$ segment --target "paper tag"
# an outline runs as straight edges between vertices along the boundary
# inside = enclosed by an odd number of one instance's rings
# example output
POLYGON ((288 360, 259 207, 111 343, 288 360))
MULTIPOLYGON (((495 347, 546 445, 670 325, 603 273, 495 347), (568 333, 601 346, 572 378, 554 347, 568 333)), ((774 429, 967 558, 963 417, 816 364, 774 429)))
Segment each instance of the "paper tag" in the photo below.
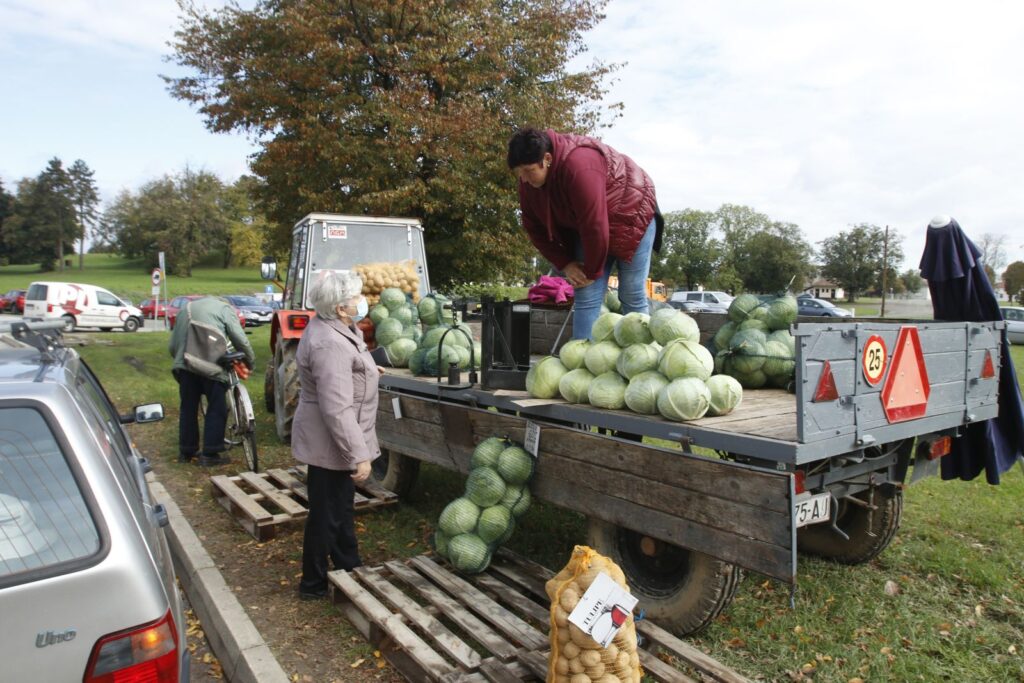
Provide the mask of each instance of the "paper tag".
POLYGON ((347 226, 341 225, 327 225, 327 237, 330 239, 347 239, 347 226))
POLYGON ((606 649, 619 630, 631 616, 638 599, 629 593, 602 571, 598 575, 569 616, 569 621, 606 649))
POLYGON ((536 459, 539 453, 540 425, 527 419, 524 438, 524 449, 536 459))
POLYGON ((392 400, 393 411, 396 419, 400 419, 403 417, 401 409, 400 398, 395 396, 392 400))

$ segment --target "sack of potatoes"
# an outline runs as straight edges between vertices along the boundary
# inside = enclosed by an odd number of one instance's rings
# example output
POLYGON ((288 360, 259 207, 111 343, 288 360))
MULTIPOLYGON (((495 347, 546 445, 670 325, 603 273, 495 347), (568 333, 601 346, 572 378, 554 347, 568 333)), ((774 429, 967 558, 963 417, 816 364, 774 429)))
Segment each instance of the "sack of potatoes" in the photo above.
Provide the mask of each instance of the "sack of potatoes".
POLYGON ((400 262, 383 262, 356 265, 352 270, 363 279, 363 288, 362 292, 371 306, 380 302, 380 298, 383 291, 389 288, 398 288, 405 294, 410 296, 413 302, 418 302, 420 297, 419 289, 420 283, 413 260, 400 262))
POLYGON ((567 619, 597 576, 603 572, 628 591, 624 574, 614 562, 586 546, 576 546, 567 565, 546 583, 545 588, 551 603, 551 629, 550 633, 551 651, 547 681, 551 683, 640 683, 642 676, 637 649, 637 639, 634 619, 630 616, 616 634, 609 646, 604 648, 567 619))

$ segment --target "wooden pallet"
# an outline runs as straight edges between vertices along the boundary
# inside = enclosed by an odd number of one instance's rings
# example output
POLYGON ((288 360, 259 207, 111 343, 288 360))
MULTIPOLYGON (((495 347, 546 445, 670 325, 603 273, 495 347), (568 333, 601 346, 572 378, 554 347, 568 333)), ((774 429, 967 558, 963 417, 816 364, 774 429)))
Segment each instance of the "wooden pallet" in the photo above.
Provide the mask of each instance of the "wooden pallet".
MULTIPOLYGON (((406 561, 391 561, 376 567, 361 567, 352 572, 336 571, 329 574, 333 602, 374 647, 410 681, 448 683, 513 683, 545 680, 549 653, 549 604, 543 584, 553 574, 542 567, 502 549, 486 572, 470 578, 458 575, 432 556, 421 555, 406 561)), ((750 683, 747 679, 645 619, 636 624, 644 644, 638 655, 647 676, 662 683, 693 683, 697 680, 725 683, 750 683), (675 660, 683 669, 668 663, 675 660)))
MULTIPOLYGON (((236 520, 247 531, 259 541, 273 538, 281 527, 292 522, 305 519, 308 514, 308 498, 305 480, 306 467, 296 467, 288 469, 271 469, 261 473, 243 472, 236 476, 219 475, 211 477, 212 492, 214 497, 236 520)), ((366 482, 356 485, 354 501, 356 513, 395 503, 399 500, 397 495, 382 488, 374 482, 366 482)))

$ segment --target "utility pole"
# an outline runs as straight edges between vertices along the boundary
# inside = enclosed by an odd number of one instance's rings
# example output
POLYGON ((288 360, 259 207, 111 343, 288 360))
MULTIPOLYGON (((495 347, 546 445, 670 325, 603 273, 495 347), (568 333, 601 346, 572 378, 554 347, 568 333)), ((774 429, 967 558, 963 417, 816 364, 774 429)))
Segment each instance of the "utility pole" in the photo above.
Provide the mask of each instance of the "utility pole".
POLYGON ((885 316, 886 295, 887 285, 887 252, 889 232, 889 226, 886 224, 885 229, 883 245, 883 253, 882 270, 881 285, 882 293, 880 317, 884 318, 885 316))

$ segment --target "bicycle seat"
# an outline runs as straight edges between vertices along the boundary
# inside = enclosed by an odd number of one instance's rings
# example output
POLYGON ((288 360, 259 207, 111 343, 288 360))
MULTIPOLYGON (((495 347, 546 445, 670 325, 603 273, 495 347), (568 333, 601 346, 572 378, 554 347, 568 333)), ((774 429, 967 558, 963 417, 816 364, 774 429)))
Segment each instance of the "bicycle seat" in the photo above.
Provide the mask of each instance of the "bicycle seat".
POLYGON ((226 354, 219 359, 218 364, 226 368, 238 361, 243 361, 246 365, 251 367, 251 365, 248 361, 245 352, 239 351, 234 351, 226 354))

